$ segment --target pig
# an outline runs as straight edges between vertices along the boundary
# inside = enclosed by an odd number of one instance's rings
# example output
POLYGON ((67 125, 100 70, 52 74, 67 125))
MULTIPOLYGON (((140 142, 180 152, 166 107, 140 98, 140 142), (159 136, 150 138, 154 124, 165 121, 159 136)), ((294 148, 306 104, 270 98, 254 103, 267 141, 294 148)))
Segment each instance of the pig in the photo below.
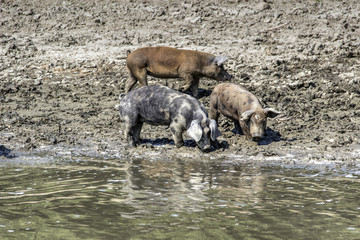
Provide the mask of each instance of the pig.
POLYGON ((176 147, 180 147, 184 145, 182 135, 185 130, 190 137, 195 140, 198 147, 203 151, 207 151, 211 150, 211 141, 215 142, 216 139, 220 134, 215 121, 208 118, 207 112, 203 105, 195 98, 189 95, 185 94, 164 86, 153 85, 141 87, 131 91, 127 94, 121 94, 119 98, 120 104, 116 106, 119 111, 121 120, 124 124, 124 133, 129 145, 134 148, 140 141, 140 134, 143 123, 154 125, 169 125, 176 147))
POLYGON ((240 125, 242 131, 247 138, 256 141, 263 139, 266 128, 267 118, 273 118, 281 113, 271 108, 263 108, 260 102, 256 96, 243 87, 234 83, 224 83, 218 85, 214 88, 210 97, 210 104, 209 117, 218 123, 218 118, 220 113, 234 121, 235 129, 238 130, 240 125))
POLYGON ((145 47, 136 50, 128 54, 126 62, 128 71, 130 75, 125 84, 125 93, 129 93, 138 80, 141 86, 147 86, 147 75, 160 78, 181 78, 185 79, 186 83, 180 90, 183 92, 190 90, 194 97, 198 97, 198 86, 200 77, 205 77, 221 81, 228 81, 233 77, 224 68, 223 63, 229 58, 225 56, 216 56, 208 53, 196 51, 179 49, 168 47, 145 47))

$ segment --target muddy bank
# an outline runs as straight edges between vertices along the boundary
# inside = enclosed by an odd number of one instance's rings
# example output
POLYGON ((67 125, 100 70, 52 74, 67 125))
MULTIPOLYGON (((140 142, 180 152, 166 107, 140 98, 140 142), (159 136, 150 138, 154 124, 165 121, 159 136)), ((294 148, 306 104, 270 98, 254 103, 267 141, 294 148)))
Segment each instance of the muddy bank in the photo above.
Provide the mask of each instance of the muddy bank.
MULTIPOLYGON (((359 160, 360 132, 360 15, 360 4, 356 1, 293 1, 268 3, 261 1, 227 1, 219 5, 216 1, 196 2, 126 1, 36 1, 5 1, 1 2, 0 39, 0 133, 1 157, 5 158, 20 152, 37 151, 44 149, 67 149, 84 154, 88 151, 112 155, 188 157, 211 158, 240 158, 257 160, 274 158, 291 160, 353 162, 359 160), (125 66, 126 50, 155 45, 165 45, 226 55, 231 58, 226 65, 228 72, 235 75, 234 82, 242 84, 257 95, 264 104, 282 112, 282 116, 268 121, 267 137, 259 144, 245 140, 244 136, 233 133, 232 123, 224 118, 220 119, 220 148, 208 154, 199 153, 192 141, 186 141, 186 147, 176 149, 167 128, 145 125, 142 132, 143 144, 135 149, 128 149, 124 141, 118 114, 114 108, 128 76, 125 66)), ((211 91, 217 82, 207 79, 200 79, 200 100, 207 108, 211 91)), ((149 84, 167 85, 177 89, 185 83, 176 78, 166 80, 149 78, 149 84)))

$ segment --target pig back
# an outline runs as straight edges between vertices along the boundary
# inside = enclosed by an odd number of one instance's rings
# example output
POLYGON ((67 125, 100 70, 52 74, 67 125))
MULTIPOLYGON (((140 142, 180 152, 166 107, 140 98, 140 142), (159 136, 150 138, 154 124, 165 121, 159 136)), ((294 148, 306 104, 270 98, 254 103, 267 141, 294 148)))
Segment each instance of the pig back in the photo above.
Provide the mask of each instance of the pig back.
POLYGON ((256 96, 251 93, 245 88, 237 84, 231 83, 224 83, 216 86, 213 92, 217 98, 218 110, 224 115, 232 120, 237 121, 243 112, 251 109, 255 109, 261 106, 259 101, 256 96))
POLYGON ((215 56, 208 53, 190 50, 171 48, 173 47, 144 47, 136 50, 130 53, 127 58, 127 66, 131 71, 135 71, 139 68, 146 68, 148 74, 155 77, 166 78, 178 77, 182 74, 188 72, 195 75, 199 74, 202 75, 203 68, 211 63, 211 60, 215 58, 215 56))
POLYGON ((181 116, 182 121, 186 126, 187 122, 186 119, 191 118, 192 110, 200 107, 200 105, 195 98, 191 99, 192 97, 186 94, 184 94, 164 86, 144 86, 128 93, 124 100, 128 106, 127 112, 133 112, 128 114, 136 114, 136 118, 140 121, 153 125, 170 125, 174 119, 180 120, 179 116, 181 116))

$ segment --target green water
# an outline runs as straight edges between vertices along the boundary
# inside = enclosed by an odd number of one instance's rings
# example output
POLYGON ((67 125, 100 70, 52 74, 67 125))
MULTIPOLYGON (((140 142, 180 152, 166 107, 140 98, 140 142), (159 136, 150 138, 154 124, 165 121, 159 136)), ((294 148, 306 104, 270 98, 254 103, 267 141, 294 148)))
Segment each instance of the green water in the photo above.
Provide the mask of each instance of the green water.
POLYGON ((355 167, 317 166, 295 167, 224 161, 182 161, 131 159, 110 159, 77 157, 51 158, 42 157, 19 161, 15 158, 0 160, 0 239, 360 239, 360 171, 355 167))

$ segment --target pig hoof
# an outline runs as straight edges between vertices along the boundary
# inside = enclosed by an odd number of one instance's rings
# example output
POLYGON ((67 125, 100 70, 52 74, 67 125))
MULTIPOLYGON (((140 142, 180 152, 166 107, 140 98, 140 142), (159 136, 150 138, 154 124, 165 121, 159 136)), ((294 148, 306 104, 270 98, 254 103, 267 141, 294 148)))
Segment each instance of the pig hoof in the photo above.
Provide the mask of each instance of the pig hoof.
POLYGON ((246 136, 246 140, 251 141, 253 138, 250 136, 246 136))
POLYGON ((201 152, 207 153, 211 151, 212 150, 210 146, 207 146, 203 148, 198 148, 202 151, 201 152))
POLYGON ((130 142, 128 142, 128 144, 129 148, 133 148, 137 146, 137 144, 132 141, 130 142))

